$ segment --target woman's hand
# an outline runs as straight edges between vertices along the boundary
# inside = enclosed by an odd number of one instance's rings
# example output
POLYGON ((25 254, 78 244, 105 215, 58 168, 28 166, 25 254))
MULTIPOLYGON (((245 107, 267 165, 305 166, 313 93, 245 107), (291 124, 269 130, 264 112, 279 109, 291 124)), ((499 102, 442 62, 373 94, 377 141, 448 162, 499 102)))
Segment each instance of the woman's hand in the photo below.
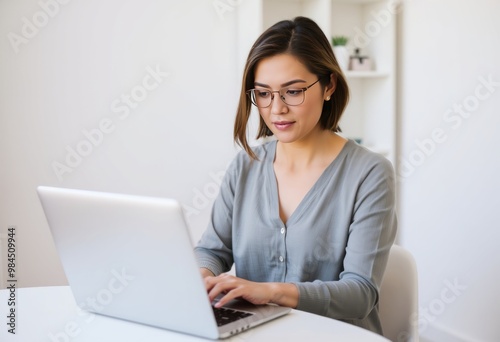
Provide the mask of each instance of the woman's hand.
POLYGON ((226 274, 222 274, 216 277, 207 276, 204 279, 210 301, 212 301, 221 293, 225 294, 215 306, 219 307, 236 298, 242 298, 254 304, 259 305, 273 303, 284 306, 296 307, 298 300, 298 291, 295 285, 283 283, 260 283, 250 281, 226 274))

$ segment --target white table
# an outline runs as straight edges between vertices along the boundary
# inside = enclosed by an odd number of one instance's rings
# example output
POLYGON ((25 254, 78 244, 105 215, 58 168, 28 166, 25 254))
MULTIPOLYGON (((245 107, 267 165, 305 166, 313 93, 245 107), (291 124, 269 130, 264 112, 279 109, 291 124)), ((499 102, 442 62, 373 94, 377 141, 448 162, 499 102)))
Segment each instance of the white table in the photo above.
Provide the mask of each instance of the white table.
MULTIPOLYGON (((6 290, 0 290, 0 341, 4 342, 15 341, 32 342, 41 341, 53 342, 112 341, 122 342, 135 341, 208 341, 204 339, 108 317, 83 312, 77 307, 69 287, 65 286, 48 287, 22 288, 16 290, 16 323, 15 335, 8 332, 9 327, 7 315, 9 314, 8 300, 10 293, 6 290)), ((387 339, 361 328, 343 322, 296 310, 286 316, 249 330, 224 341, 271 341, 275 342, 302 341, 361 341, 365 342, 388 341, 387 339)))

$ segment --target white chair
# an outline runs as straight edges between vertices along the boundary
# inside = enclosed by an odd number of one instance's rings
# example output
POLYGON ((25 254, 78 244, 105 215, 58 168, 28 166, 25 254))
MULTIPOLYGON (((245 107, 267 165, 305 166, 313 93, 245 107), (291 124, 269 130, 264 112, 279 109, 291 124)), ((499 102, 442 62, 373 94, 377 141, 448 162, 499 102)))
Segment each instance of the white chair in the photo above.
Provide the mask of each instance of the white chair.
POLYGON ((387 266, 380 288, 379 311, 384 336, 394 342, 418 342, 418 279, 416 263, 411 253, 402 247, 394 244, 391 248, 387 266))

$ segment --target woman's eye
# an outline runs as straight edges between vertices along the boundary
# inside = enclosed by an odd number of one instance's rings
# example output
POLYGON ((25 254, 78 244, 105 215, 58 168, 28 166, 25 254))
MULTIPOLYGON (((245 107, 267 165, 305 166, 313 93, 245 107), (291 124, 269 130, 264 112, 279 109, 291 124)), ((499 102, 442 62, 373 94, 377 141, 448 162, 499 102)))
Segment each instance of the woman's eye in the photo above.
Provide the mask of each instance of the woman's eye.
POLYGON ((257 91, 257 96, 263 98, 269 97, 270 96, 270 92, 268 91, 257 91))
POLYGON ((291 96, 297 96, 301 94, 302 90, 300 89, 287 89, 286 94, 286 95, 291 96))

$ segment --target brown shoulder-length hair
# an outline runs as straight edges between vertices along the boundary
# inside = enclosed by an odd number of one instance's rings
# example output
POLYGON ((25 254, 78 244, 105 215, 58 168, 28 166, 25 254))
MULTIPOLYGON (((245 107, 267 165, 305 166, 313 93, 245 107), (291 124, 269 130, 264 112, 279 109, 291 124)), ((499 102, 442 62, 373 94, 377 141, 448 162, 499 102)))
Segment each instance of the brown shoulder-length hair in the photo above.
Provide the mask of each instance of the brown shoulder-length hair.
MULTIPOLYGON (((255 71, 258 64, 262 59, 284 53, 292 55, 302 62, 310 72, 317 75, 323 88, 329 84, 331 73, 336 81, 336 88, 330 100, 324 102, 320 122, 321 128, 335 132, 340 131, 338 124, 341 116, 348 102, 349 92, 347 83, 334 55, 331 45, 320 27, 311 19, 304 17, 297 17, 292 20, 283 20, 270 27, 256 40, 249 53, 244 70, 241 90, 234 128, 234 141, 244 149, 252 159, 257 159, 247 141, 247 126, 251 110, 251 102, 246 92, 254 87, 255 71)), ((260 116, 259 128, 256 138, 265 137, 273 134, 260 116)))

